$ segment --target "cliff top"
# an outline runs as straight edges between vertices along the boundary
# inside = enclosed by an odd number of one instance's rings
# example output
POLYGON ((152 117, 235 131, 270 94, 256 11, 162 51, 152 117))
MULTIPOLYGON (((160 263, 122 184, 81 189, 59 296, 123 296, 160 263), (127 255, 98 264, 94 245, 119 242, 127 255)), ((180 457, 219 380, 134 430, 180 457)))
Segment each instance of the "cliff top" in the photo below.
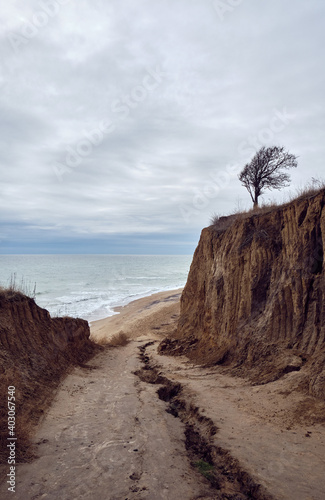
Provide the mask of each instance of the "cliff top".
POLYGON ((306 200, 311 200, 316 197, 321 193, 325 194, 325 182, 319 188, 309 187, 300 191, 297 196, 286 202, 278 205, 274 203, 266 204, 251 209, 246 211, 240 211, 224 216, 214 215, 211 220, 212 224, 209 226, 219 231, 225 230, 229 227, 236 221, 246 219, 253 217, 259 217, 266 214, 270 214, 279 211, 281 211, 291 206, 306 200))

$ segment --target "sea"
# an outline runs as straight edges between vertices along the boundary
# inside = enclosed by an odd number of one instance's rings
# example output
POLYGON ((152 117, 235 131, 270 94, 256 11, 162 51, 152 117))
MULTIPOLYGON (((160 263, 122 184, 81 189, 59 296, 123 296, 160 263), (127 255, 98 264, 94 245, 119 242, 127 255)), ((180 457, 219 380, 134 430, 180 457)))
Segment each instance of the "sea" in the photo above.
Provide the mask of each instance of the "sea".
POLYGON ((116 314, 114 307, 125 305, 132 301, 158 292, 178 289, 185 285, 192 257, 188 255, 166 256, 142 255, 0 255, 0 286, 5 287, 13 285, 34 298, 39 306, 48 310, 52 317, 61 316, 69 316, 82 318, 90 322, 116 314))

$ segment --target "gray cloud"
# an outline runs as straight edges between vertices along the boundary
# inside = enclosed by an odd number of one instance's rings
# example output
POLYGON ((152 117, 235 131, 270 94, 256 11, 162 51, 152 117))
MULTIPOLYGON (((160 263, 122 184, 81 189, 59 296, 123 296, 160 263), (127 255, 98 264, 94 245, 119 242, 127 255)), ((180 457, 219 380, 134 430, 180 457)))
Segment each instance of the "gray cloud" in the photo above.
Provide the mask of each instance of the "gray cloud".
MULTIPOLYGON (((18 225, 27 225, 37 238, 42 234, 64 237, 132 235, 157 234, 173 236, 175 243, 192 234, 194 242, 201 227, 207 225, 212 212, 228 213, 239 205, 243 208, 250 206, 250 199, 236 177, 236 173, 258 146, 265 143, 282 144, 299 156, 299 167, 292 175, 292 190, 314 177, 323 177, 324 137, 324 75, 322 51, 324 44, 323 22, 325 6, 321 0, 281 2, 241 1, 236 8, 229 2, 175 0, 140 1, 69 0, 20 1, 1 7, 0 126, 1 209, 4 235, 11 223, 10 238, 18 225), (216 4, 229 6, 220 17, 216 4)), ((274 192, 269 197, 281 200, 284 194, 274 192)))

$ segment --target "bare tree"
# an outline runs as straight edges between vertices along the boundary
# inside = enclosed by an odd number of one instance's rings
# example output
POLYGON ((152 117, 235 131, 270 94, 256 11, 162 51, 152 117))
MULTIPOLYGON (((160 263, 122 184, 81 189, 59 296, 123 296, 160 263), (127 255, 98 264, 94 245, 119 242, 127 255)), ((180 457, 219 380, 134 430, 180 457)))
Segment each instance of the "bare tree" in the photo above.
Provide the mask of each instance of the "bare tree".
POLYGON ((238 177, 242 184, 248 191, 255 207, 258 207, 258 199, 260 195, 264 194, 265 189, 280 189, 289 185, 290 176, 281 170, 297 167, 297 157, 285 151, 284 147, 273 146, 267 148, 263 146, 254 156, 250 163, 246 164, 244 168, 238 177))

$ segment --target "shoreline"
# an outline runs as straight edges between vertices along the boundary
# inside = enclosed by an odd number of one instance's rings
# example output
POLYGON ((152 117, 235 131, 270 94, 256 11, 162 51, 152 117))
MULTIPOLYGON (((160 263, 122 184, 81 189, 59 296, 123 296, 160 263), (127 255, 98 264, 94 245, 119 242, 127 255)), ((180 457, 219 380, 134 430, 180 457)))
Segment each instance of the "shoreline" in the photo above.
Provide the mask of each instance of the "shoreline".
POLYGON ((147 299, 153 296, 157 296, 159 301, 159 295, 164 294, 175 293, 184 289, 182 286, 181 288, 156 291, 148 291, 143 293, 135 294, 134 298, 129 297, 120 299, 120 304, 113 306, 108 306, 113 313, 104 315, 99 315, 99 318, 94 319, 81 318, 87 320, 90 326, 100 321, 104 321, 118 314, 126 307, 135 302, 145 299, 147 299))
POLYGON ((91 335, 90 339, 97 343, 104 343, 117 333, 123 332, 130 338, 136 338, 144 335, 154 328, 155 332, 166 335, 174 325, 179 314, 179 304, 181 295, 183 288, 159 292, 134 300, 123 306, 118 306, 114 308, 114 312, 119 313, 89 323, 91 335))

